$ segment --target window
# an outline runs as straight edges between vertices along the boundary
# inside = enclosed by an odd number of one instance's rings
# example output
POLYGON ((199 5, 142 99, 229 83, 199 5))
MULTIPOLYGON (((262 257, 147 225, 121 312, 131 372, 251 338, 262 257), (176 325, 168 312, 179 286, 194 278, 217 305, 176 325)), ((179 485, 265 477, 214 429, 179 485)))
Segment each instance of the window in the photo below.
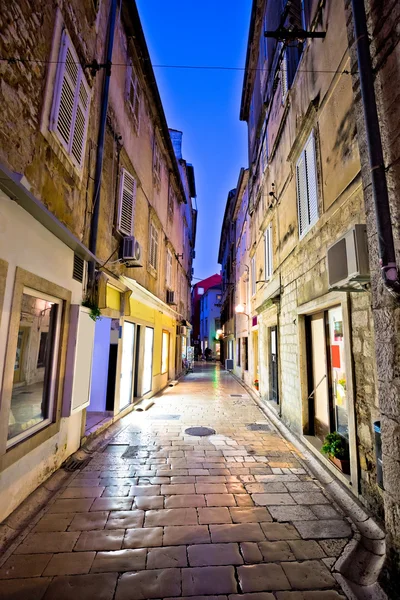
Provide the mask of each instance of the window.
POLYGON ((153 175, 156 185, 159 187, 161 183, 161 155, 159 147, 156 140, 154 140, 153 155, 153 175))
POLYGON ((126 321, 123 328, 122 349, 121 369, 120 388, 120 410, 122 410, 128 406, 129 406, 132 401, 133 381, 134 374, 133 369, 135 334, 135 326, 133 323, 126 321))
POLYGON ((166 264, 166 284, 168 288, 172 288, 172 253, 170 249, 167 249, 166 264))
POLYGON ((256 291, 256 271, 255 258, 254 256, 251 260, 251 294, 254 295, 255 295, 256 291))
POLYGON ((8 438, 12 444, 17 443, 29 435, 53 421, 55 391, 56 387, 56 374, 58 359, 62 301, 25 287, 22 297, 20 318, 14 367, 13 386, 8 424, 8 438))
POLYGON ((174 212, 174 207, 176 202, 177 202, 175 193, 173 189, 171 184, 170 183, 168 198, 168 218, 172 219, 174 212))
POLYGON ((138 79, 134 70, 132 66, 130 66, 127 71, 127 100, 130 108, 134 123, 136 133, 140 132, 139 131, 140 119, 140 91, 138 79))
POLYGON ((124 169, 122 168, 120 182, 118 218, 118 230, 122 233, 128 236, 133 236, 134 216, 136 193, 136 180, 124 169))
POLYGON ((312 226, 318 219, 318 201, 317 180, 316 165, 315 142, 314 135, 312 132, 297 162, 296 167, 297 200, 298 208, 299 230, 300 237, 306 234, 312 226))
POLYGON ((273 270, 272 263, 272 227, 273 226, 269 225, 264 234, 265 254, 265 281, 271 278, 273 270))
POLYGON ((76 165, 82 167, 86 142, 86 138, 89 115, 90 99, 90 91, 77 55, 65 29, 62 35, 59 58, 50 124, 50 128, 55 134, 76 165))
POLYGON ((150 224, 150 242, 149 259, 149 263, 156 271, 158 266, 158 241, 159 233, 152 221, 150 224))
POLYGON ((237 366, 240 367, 241 365, 241 338, 238 338, 237 341, 237 366))
POLYGON ((169 360, 169 344, 170 336, 169 332, 163 330, 162 335, 162 358, 161 373, 164 374, 168 372, 169 360))
POLYGON ((40 339, 38 356, 37 363, 37 368, 41 368, 45 366, 46 356, 46 351, 48 343, 47 344, 48 337, 48 333, 47 331, 45 332, 41 332, 40 335, 40 339))

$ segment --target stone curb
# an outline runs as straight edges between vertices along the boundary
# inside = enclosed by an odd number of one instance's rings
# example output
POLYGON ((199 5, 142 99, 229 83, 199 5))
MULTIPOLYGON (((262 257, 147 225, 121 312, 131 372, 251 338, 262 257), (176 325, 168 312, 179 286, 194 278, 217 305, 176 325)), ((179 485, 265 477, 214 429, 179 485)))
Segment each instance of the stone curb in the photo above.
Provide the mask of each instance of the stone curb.
POLYGON ((378 583, 378 579, 385 562, 386 545, 385 540, 386 533, 383 529, 356 500, 313 455, 295 434, 290 431, 272 410, 261 401, 259 397, 249 386, 233 373, 230 372, 233 378, 238 381, 282 436, 289 441, 301 452, 303 457, 301 461, 305 469, 320 482, 332 500, 349 519, 355 533, 332 568, 332 573, 340 584, 350 600, 387 600, 387 596, 378 583))

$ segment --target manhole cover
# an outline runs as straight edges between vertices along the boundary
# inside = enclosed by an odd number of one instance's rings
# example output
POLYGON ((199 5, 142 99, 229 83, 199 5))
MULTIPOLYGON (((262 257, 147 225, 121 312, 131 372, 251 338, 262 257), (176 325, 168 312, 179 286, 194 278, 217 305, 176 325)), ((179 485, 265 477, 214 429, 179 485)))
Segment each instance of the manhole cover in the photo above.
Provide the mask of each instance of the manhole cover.
POLYGON ((192 427, 185 430, 185 433, 192 436, 206 436, 213 435, 216 433, 213 429, 205 427, 192 427))
POLYGON ((173 415, 165 414, 162 414, 158 415, 153 415, 150 417, 152 421, 153 420, 178 420, 180 419, 180 415, 173 415))
POLYGON ((253 423, 251 424, 247 424, 246 427, 248 430, 253 431, 269 431, 271 430, 269 425, 265 424, 253 423))
POLYGON ((231 397, 243 397, 243 395, 239 394, 230 394, 231 397))

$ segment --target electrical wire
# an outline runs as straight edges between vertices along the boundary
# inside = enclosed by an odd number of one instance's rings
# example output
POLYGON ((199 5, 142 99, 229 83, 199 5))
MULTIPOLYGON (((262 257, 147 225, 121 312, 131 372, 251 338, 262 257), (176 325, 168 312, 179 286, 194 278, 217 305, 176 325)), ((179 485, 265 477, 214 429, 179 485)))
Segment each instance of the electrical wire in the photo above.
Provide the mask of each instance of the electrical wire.
MULTIPOLYGON (((249 71, 270 73, 274 69, 252 68, 240 67, 204 65, 179 65, 157 64, 152 64, 153 68, 192 70, 204 70, 227 71, 240 72, 249 71)), ((50 64, 60 64, 66 61, 54 61, 17 57, 0 57, 0 62, 6 62, 10 65, 20 63, 35 63, 47 65, 50 64)), ((331 70, 309 69, 299 69, 299 72, 310 73, 344 74, 350 74, 350 71, 346 70, 331 70)), ((112 63, 111 67, 126 67, 131 66, 130 63, 112 63)), ((90 68, 91 64, 84 67, 90 68)), ((73 64, 81 65, 81 63, 75 63, 73 64)))

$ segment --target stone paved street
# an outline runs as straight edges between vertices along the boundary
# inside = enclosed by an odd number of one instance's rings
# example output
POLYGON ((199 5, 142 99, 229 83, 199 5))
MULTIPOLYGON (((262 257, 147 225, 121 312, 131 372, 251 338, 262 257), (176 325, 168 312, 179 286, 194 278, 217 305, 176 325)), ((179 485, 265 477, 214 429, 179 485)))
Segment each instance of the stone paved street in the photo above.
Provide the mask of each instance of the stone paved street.
POLYGON ((0 598, 17 600, 132 600, 186 597, 228 600, 334 600, 344 598, 329 570, 353 533, 348 522, 331 504, 320 485, 305 472, 294 448, 272 429, 260 409, 233 378, 213 364, 202 364, 176 386, 167 390, 147 413, 133 413, 124 419, 124 427, 59 494, 0 568, 0 598), (212 427, 217 434, 207 437, 192 437, 184 433, 186 428, 199 425, 212 427))

